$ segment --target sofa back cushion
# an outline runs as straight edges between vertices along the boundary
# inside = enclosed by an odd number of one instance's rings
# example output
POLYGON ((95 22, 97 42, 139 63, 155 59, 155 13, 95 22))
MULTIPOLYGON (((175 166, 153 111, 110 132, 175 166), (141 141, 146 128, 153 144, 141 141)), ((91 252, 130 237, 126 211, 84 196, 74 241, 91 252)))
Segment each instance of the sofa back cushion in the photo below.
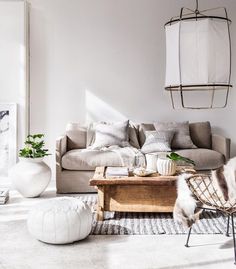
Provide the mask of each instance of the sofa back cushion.
POLYGON ((198 148, 203 148, 210 149, 212 148, 211 135, 211 127, 210 122, 206 121, 208 122, 202 122, 190 123, 189 127, 190 131, 190 135, 193 142, 198 148))
MULTIPOLYGON (((210 149, 212 148, 211 135, 211 127, 210 122, 206 121, 208 122, 202 122, 190 123, 189 126, 190 136, 194 144, 195 145, 199 148, 203 148, 210 149)), ((154 124, 150 123, 141 123, 139 127, 139 141, 141 148, 145 142, 146 137, 145 136, 145 131, 151 131, 155 130, 154 124)))
POLYGON ((78 123, 69 123, 66 128, 67 142, 67 150, 78 149, 86 148, 86 141, 87 131, 87 127, 82 125, 78 123))
MULTIPOLYGON (((86 148, 88 146, 92 144, 94 137, 94 131, 89 130, 86 126, 78 123, 69 123, 66 128, 66 134, 68 138, 67 145, 67 150, 86 148), (87 133, 88 130, 88 135, 87 133)), ((189 124, 190 134, 192 140, 195 145, 199 148, 205 148, 210 149, 212 148, 211 135, 211 127, 210 122, 198 122, 189 124)), ((152 123, 143 123, 138 126, 130 123, 129 130, 129 141, 131 145, 137 148, 142 147, 145 142, 146 137, 145 136, 145 131, 153 131, 156 129, 152 123)))
POLYGON ((177 122, 173 121, 175 122, 158 122, 154 123, 154 126, 157 131, 170 131, 174 132, 174 136, 172 141, 171 146, 174 149, 186 149, 197 148, 196 144, 195 146, 190 136, 189 123, 188 121, 181 122, 177 122))
POLYGON ((138 133, 139 125, 138 125, 134 123, 130 122, 129 127, 129 131, 128 129, 129 135, 129 141, 130 145, 136 148, 140 149, 140 145, 138 137, 138 133))
POLYGON ((145 132, 148 131, 155 131, 155 129, 154 124, 150 123, 141 123, 139 126, 139 143, 141 148, 144 145, 146 138, 145 132))

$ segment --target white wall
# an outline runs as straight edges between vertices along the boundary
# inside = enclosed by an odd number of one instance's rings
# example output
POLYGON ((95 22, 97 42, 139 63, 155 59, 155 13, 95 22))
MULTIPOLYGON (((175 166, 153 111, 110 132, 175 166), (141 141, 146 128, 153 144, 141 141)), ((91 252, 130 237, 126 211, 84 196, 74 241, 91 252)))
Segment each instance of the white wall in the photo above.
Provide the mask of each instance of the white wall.
MULTIPOLYGON (((182 0, 39 0, 31 0, 31 122, 31 132, 45 132, 48 146, 53 150, 56 137, 64 131, 66 123, 70 121, 84 122, 88 119, 116 119, 127 117, 137 122, 159 120, 179 120, 202 121, 209 120, 218 133, 224 134, 232 139, 232 154, 236 155, 235 121, 236 109, 236 98, 235 87, 231 92, 227 109, 209 110, 172 110, 168 94, 164 92, 165 64, 165 34, 163 25, 171 17, 178 14, 182 6, 194 7, 196 1, 182 0)), ((226 6, 230 17, 233 21, 231 29, 233 57, 232 83, 236 86, 236 59, 236 0, 206 0, 200 2, 200 9, 222 6, 226 6)))
POLYGON ((28 20, 27 13, 27 4, 22 0, 17 1, 15 0, 9 1, 0 1, 0 68, 0 103, 17 103, 18 121, 18 148, 22 147, 28 130, 28 110, 27 106, 28 100, 28 37, 26 25, 28 20))

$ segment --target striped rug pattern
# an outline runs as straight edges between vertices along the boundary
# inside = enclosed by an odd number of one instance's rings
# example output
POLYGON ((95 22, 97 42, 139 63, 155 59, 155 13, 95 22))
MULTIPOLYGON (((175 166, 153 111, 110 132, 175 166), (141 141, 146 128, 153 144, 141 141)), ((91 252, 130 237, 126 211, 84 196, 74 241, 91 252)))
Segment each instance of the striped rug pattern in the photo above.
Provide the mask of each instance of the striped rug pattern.
MULTIPOLYGON (((96 235, 150 235, 165 234, 170 235, 181 234, 185 234, 189 231, 181 225, 175 222, 171 213, 146 213, 110 212, 106 212, 104 221, 96 221, 95 213, 94 211, 94 216, 93 225, 92 229, 91 234, 96 235)), ((215 213, 208 211, 206 211, 201 215, 201 219, 194 225, 192 230, 192 234, 221 234, 225 233, 227 220, 226 217, 219 213, 215 213)), ((93 209, 96 208, 96 195, 89 195, 87 196, 82 196, 76 197, 86 203, 93 209)))

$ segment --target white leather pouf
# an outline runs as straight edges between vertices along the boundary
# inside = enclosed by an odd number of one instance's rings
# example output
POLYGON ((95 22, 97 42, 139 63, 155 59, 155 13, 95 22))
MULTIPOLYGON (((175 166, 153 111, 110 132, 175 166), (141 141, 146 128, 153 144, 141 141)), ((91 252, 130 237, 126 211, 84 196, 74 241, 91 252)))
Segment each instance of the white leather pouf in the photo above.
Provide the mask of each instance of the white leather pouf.
POLYGON ((89 234, 91 230, 92 226, 92 214, 91 210, 88 205, 81 201, 75 198, 67 197, 59 197, 40 202, 31 210, 29 214, 27 223, 29 232, 33 236, 37 239, 44 242, 54 244, 65 244, 74 242, 86 238, 89 234))

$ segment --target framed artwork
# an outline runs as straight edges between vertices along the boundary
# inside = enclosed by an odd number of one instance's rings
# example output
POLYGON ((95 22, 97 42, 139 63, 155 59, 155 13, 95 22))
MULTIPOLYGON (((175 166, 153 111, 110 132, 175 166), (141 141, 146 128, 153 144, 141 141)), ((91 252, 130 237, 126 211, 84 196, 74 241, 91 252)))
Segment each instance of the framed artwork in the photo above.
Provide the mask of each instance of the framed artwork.
POLYGON ((8 171, 12 165, 16 164, 17 142, 17 107, 16 103, 0 103, 0 177, 5 177, 8 175, 8 171))

